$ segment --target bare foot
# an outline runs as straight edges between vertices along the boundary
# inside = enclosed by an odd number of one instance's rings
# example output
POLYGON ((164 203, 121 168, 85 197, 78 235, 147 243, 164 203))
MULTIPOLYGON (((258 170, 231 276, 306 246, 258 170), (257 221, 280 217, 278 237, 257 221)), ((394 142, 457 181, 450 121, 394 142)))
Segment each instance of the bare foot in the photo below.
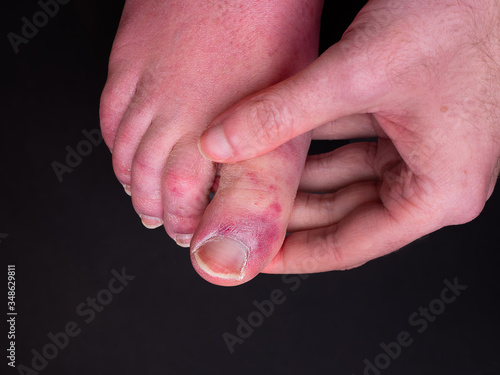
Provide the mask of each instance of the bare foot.
MULTIPOLYGON (((210 1, 188 0, 180 2, 145 0, 127 0, 110 58, 108 81, 103 92, 100 112, 103 136, 113 155, 113 165, 116 176, 130 194, 135 209, 145 226, 154 228, 164 224, 167 233, 182 246, 188 246, 209 201, 208 196, 214 181, 216 166, 199 153, 197 143, 200 134, 217 114, 247 95, 282 80, 309 64, 317 55, 321 1, 297 0, 279 0, 270 4, 265 1, 210 1)), ((263 195, 267 191, 283 212, 268 223, 276 228, 276 238, 260 245, 266 248, 265 260, 280 247, 308 144, 307 140, 297 141, 292 145, 294 160, 272 154, 262 159, 221 168, 221 189, 205 214, 199 233, 199 241, 206 241, 209 232, 214 233, 213 219, 220 225, 229 225, 236 240, 245 241, 238 233, 260 233, 262 224, 251 219, 243 229, 242 221, 254 215, 262 215, 262 206, 252 205, 258 191, 263 195), (245 177, 253 173, 258 176, 258 184, 245 177), (267 190, 272 185, 276 187, 275 194, 267 190)), ((208 280, 223 279, 248 280, 240 274, 235 278, 228 272, 202 273, 208 280)), ((266 265, 262 264, 247 273, 253 275, 266 265)))

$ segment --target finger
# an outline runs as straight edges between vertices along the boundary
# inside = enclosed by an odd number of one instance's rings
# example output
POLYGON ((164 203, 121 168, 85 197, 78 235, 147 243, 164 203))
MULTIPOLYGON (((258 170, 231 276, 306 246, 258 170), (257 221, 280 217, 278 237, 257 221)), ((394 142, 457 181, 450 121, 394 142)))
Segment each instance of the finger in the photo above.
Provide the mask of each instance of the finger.
POLYGON ((200 150, 206 157, 218 162, 236 162, 264 154, 296 136, 323 124, 353 114, 371 112, 370 108, 378 103, 385 92, 387 85, 378 84, 379 77, 374 75, 369 64, 357 64, 343 54, 340 43, 332 47, 308 67, 297 74, 265 90, 244 99, 216 118, 200 138, 199 144, 200 150))
POLYGON ((377 152, 377 143, 373 142, 360 142, 347 145, 325 154, 312 155, 307 158, 306 163, 299 187, 300 191, 313 192, 331 192, 354 183, 375 180, 378 178, 374 166, 374 162, 377 152))
POLYGON ((337 140, 361 138, 367 138, 376 137, 377 135, 373 125, 373 118, 371 114, 357 114, 349 116, 343 117, 333 121, 331 121, 312 130, 312 139, 317 140, 337 140))
POLYGON ((332 194, 316 194, 298 193, 295 202, 290 218, 287 230, 289 232, 293 232, 328 226, 337 223, 357 208, 365 204, 379 200, 379 196, 376 182, 369 182, 351 185, 332 194))
POLYGON ((286 233, 286 228, 309 144, 309 134, 291 141, 279 148, 258 158, 234 164, 229 164, 221 166, 221 175, 217 193, 205 211, 191 243, 191 258, 196 271, 209 282, 220 285, 228 286, 241 284, 256 276, 274 256, 281 246, 286 233))
POLYGON ((291 234, 286 239, 280 251, 270 264, 262 271, 266 273, 311 273, 335 270, 342 270, 357 267, 371 260, 389 253, 441 227, 432 220, 432 214, 417 213, 410 207, 404 207, 397 215, 393 212, 389 212, 381 203, 374 203, 365 205, 354 211, 339 223, 331 226, 291 234))

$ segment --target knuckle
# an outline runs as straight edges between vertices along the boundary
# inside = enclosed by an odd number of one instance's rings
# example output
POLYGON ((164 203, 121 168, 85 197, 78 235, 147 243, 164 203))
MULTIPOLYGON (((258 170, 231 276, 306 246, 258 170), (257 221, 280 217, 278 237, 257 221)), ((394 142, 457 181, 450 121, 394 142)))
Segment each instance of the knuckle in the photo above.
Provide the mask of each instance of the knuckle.
POLYGON ((376 158, 378 149, 378 146, 376 142, 364 142, 361 147, 364 147, 364 152, 362 155, 363 159, 362 162, 366 165, 374 169, 374 162, 376 158))
POLYGON ((486 200, 481 197, 477 196, 473 194, 467 193, 457 199, 461 203, 456 204, 452 212, 455 212, 454 219, 452 224, 458 225, 467 223, 477 218, 483 210, 486 200))
POLYGON ((290 138, 291 129, 286 109, 274 98, 268 97, 264 98, 255 99, 255 100, 249 111, 249 123, 255 123, 255 138, 257 142, 265 144, 273 144, 282 139, 286 139, 290 138))
POLYGON ((335 161, 334 158, 335 154, 334 151, 332 151, 327 153, 318 155, 314 155, 310 158, 312 170, 316 172, 320 172, 324 173, 331 174, 332 169, 332 165, 335 161))
POLYGON ((337 215, 336 208, 338 204, 337 193, 333 193, 326 195, 322 195, 320 199, 321 204, 320 207, 322 208, 324 216, 327 217, 327 223, 329 224, 333 224, 337 222, 337 215))
POLYGON ((324 252, 328 254, 329 261, 335 265, 335 269, 341 270, 348 269, 349 267, 346 262, 345 257, 343 253, 343 248, 339 245, 337 233, 338 227, 336 226, 334 230, 329 233, 326 238, 324 252))
POLYGON ((316 235, 318 233, 309 232, 305 235, 307 236, 306 242, 309 244, 306 256, 302 258, 301 264, 294 264, 298 269, 310 273, 321 272, 331 268, 340 270, 348 268, 346 265, 344 257, 338 244, 336 233, 336 227, 328 229, 325 228, 323 240, 319 241, 316 235))
POLYGON ((443 192, 441 198, 440 210, 443 217, 442 219, 445 223, 445 225, 459 225, 468 223, 478 217, 483 210, 487 199, 487 194, 488 190, 486 184, 477 183, 473 184, 468 184, 468 182, 463 180, 459 180, 455 182, 456 189, 450 193, 450 191, 443 192))

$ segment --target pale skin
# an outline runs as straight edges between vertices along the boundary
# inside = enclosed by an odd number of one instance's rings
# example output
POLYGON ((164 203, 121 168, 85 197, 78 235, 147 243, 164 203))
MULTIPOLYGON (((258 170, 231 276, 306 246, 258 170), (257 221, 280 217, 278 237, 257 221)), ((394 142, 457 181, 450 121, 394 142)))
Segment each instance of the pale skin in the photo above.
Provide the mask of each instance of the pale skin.
POLYGON ((319 24, 322 2, 305 0, 252 1, 244 0, 185 0, 181 1, 127 0, 110 58, 108 79, 102 95, 100 113, 103 136, 113 155, 113 168, 118 179, 131 196, 133 206, 146 227, 155 228, 163 225, 166 231, 179 245, 191 248, 191 259, 198 273, 212 283, 228 286, 244 283, 259 273, 274 257, 282 245, 310 141, 310 132, 302 135, 271 152, 252 160, 223 166, 217 171, 216 164, 200 155, 197 145, 199 137, 214 117, 242 98, 280 81, 303 69, 318 56, 319 24), (209 194, 212 187, 218 191, 209 205, 209 194))
POLYGON ((500 169, 500 2, 495 0, 404 1, 372 0, 360 12, 341 40, 308 67, 290 78, 243 100, 215 119, 199 141, 200 150, 208 159, 223 163, 239 162, 268 152, 286 141, 311 130, 316 139, 342 139, 378 137, 378 142, 354 143, 327 154, 308 158, 300 184, 300 190, 289 223, 290 233, 279 252, 263 271, 270 273, 307 273, 353 268, 398 249, 420 237, 445 226, 465 223, 478 216, 493 191, 500 169), (330 193, 323 195, 309 195, 312 191, 330 193))

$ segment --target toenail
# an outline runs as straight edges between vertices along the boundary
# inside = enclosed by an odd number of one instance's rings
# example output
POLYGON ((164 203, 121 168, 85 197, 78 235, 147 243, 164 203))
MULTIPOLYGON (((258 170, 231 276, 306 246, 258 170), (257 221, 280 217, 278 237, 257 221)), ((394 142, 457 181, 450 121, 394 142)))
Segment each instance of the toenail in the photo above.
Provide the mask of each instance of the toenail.
POLYGON ((190 243, 193 236, 193 234, 176 234, 174 238, 177 245, 187 248, 190 247, 190 243))
POLYGON ((123 184, 123 187, 127 195, 128 194, 130 197, 131 195, 130 185, 123 184))
POLYGON ((203 243, 193 251, 194 256, 200 268, 209 275, 225 279, 234 280, 241 280, 244 275, 244 269, 247 261, 249 250, 244 244, 239 241, 225 237, 216 236, 203 243))
POLYGON ((153 217, 146 215, 141 214, 138 216, 140 216, 142 223, 146 228, 150 229, 154 229, 159 227, 163 224, 163 220, 155 217, 153 217))

